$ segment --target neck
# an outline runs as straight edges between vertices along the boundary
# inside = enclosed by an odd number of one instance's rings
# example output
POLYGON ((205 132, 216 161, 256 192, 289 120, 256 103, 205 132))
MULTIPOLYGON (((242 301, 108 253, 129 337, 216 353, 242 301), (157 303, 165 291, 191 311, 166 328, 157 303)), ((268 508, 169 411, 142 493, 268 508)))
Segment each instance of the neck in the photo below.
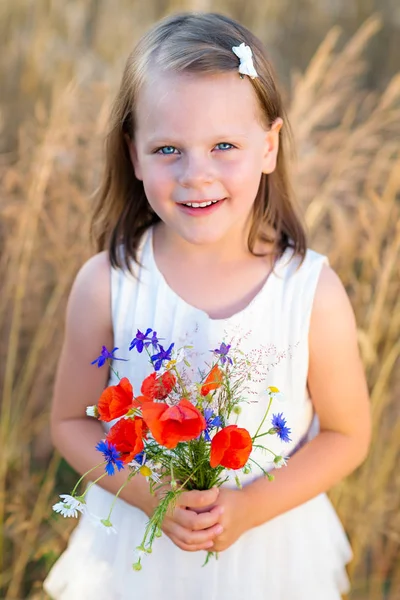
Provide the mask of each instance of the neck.
MULTIPOLYGON (((176 233, 162 222, 155 225, 153 231, 154 243, 154 247, 156 254, 168 254, 170 258, 174 259, 176 257, 180 259, 183 257, 194 265, 209 264, 217 259, 219 264, 231 264, 253 256, 248 249, 248 239, 250 227, 240 231, 229 231, 229 234, 212 243, 202 244, 191 243, 176 233)), ((255 251, 265 251, 265 248, 260 248, 256 246, 255 251)))

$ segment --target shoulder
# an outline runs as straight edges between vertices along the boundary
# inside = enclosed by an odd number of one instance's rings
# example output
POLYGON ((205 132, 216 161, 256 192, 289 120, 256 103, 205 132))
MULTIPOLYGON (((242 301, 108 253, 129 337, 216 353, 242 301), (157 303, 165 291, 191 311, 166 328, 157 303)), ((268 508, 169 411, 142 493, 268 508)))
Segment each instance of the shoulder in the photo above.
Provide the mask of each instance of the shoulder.
POLYGON ((321 283, 323 277, 322 272, 330 271, 329 266, 329 262, 327 257, 308 248, 304 257, 294 253, 293 249, 289 248, 278 262, 276 272, 281 283, 280 286, 282 293, 289 308, 291 317, 298 325, 301 329, 303 335, 309 328, 311 314, 317 291, 321 283))
POLYGON ((110 286, 110 279, 111 267, 107 252, 104 251, 93 256, 85 262, 78 272, 74 281, 71 294, 75 294, 96 297, 100 294, 101 296, 109 290, 110 286))
POLYGON ((353 309, 349 298, 343 284, 335 271, 327 265, 323 265, 320 272, 316 288, 312 306, 309 331, 309 345, 311 361, 320 364, 324 357, 327 362, 337 359, 340 354, 341 358, 358 355, 358 338, 356 321, 353 309))
POLYGON ((108 253, 104 251, 89 258, 81 267, 76 277, 75 283, 82 284, 89 281, 95 283, 100 277, 100 281, 105 280, 109 278, 111 269, 108 253))
POLYGON ((323 264, 321 268, 315 292, 312 311, 311 327, 315 328, 322 326, 325 319, 329 319, 329 323, 326 323, 326 326, 330 325, 355 328, 355 320, 353 310, 349 298, 342 282, 336 272, 327 264, 323 264))
POLYGON ((298 255, 287 254, 289 260, 285 262, 282 269, 284 286, 288 294, 290 308, 303 334, 308 336, 311 352, 315 346, 322 346, 328 335, 337 333, 346 336, 356 337, 356 329, 354 313, 348 296, 344 286, 336 272, 330 267, 328 257, 308 248, 303 259, 298 255))
POLYGON ((328 257, 311 249, 307 249, 303 257, 299 254, 298 254, 289 246, 278 261, 278 271, 280 271, 285 279, 290 280, 294 280, 296 284, 302 281, 305 283, 310 279, 315 279, 315 286, 318 279, 322 265, 329 265, 328 257))
POLYGON ((107 252, 102 252, 93 256, 82 266, 77 275, 73 284, 68 302, 67 313, 67 322, 72 320, 80 326, 86 325, 91 322, 101 321, 107 327, 111 325, 110 290, 110 286, 111 267, 107 252))

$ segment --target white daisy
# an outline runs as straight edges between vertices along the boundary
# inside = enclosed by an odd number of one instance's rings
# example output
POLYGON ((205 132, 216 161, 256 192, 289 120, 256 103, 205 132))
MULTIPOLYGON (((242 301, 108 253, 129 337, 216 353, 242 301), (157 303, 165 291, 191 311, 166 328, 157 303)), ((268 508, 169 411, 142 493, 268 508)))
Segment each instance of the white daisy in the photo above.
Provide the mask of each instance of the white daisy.
POLYGON ((101 519, 99 524, 104 532, 105 530, 108 535, 113 534, 117 534, 117 531, 113 526, 109 519, 101 519))
POLYGON ((176 364, 180 364, 180 363, 185 361, 186 357, 185 347, 183 347, 179 349, 175 358, 176 362, 176 364))
POLYGON ((270 397, 274 399, 276 399, 280 401, 284 401, 285 399, 284 395, 283 394, 277 387, 273 386, 269 386, 267 389, 267 391, 270 397))
POLYGON ((62 514, 64 518, 68 517, 72 517, 77 518, 79 512, 83 514, 86 510, 86 506, 81 501, 74 497, 69 495, 64 494, 59 496, 63 501, 57 503, 52 507, 55 512, 62 514))
POLYGON ((142 557, 146 554, 146 551, 143 546, 138 546, 135 551, 134 556, 134 561, 135 561, 132 566, 135 571, 140 571, 142 568, 141 561, 142 557))
POLYGON ((114 527, 109 519, 103 519, 91 513, 89 515, 92 523, 107 533, 107 535, 113 534, 117 534, 117 530, 114 527))
POLYGON ((98 410, 96 405, 91 405, 93 406, 88 406, 86 409, 86 415, 92 417, 98 418, 99 414, 98 410))
POLYGON ((134 555, 135 562, 142 558, 146 553, 145 548, 144 550, 143 546, 139 546, 137 547, 136 547, 134 555))
POLYGON ((139 473, 146 478, 147 482, 152 481, 156 483, 160 483, 161 481, 160 477, 157 472, 160 469, 161 465, 160 463, 154 463, 151 461, 146 461, 146 454, 143 454, 142 462, 140 462, 133 460, 127 465, 135 468, 137 473, 139 473))
POLYGON ((160 476, 156 473, 154 465, 153 465, 151 469, 148 462, 147 464, 142 465, 139 469, 140 474, 145 477, 147 481, 152 481, 156 483, 160 483, 161 481, 160 476))
POLYGON ((287 461, 284 457, 280 456, 276 456, 274 459, 274 467, 278 469, 282 467, 287 465, 287 461))

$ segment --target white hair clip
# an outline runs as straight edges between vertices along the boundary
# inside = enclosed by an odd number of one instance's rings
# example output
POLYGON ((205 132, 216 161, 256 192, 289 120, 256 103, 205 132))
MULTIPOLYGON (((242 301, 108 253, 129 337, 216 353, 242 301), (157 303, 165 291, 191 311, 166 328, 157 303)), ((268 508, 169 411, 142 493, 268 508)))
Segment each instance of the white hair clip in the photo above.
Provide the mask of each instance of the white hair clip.
POLYGON ((232 50, 239 59, 240 59, 239 72, 242 75, 247 75, 252 78, 259 77, 256 71, 253 63, 252 54, 251 48, 244 43, 241 43, 240 46, 232 47, 232 50))

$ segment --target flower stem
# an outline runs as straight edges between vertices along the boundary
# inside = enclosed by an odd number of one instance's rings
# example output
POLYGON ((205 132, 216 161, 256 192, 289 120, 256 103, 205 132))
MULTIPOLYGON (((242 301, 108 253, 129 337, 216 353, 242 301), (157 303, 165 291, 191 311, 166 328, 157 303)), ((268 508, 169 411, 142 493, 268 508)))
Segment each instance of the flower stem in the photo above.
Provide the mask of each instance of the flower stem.
POLYGON ((263 469, 259 463, 258 463, 253 459, 250 456, 249 460, 258 466, 263 473, 264 475, 268 476, 268 472, 263 469))
POLYGON ((253 440, 257 438, 262 437, 266 435, 272 435, 276 433, 277 432, 276 428, 271 428, 271 429, 266 432, 265 432, 261 434, 255 435, 253 438, 253 440))
POLYGON ((76 484, 72 491, 71 495, 74 496, 75 493, 81 481, 89 474, 96 469, 106 464, 106 461, 100 463, 83 474, 76 484))
POLYGON ((178 382, 180 386, 184 396, 187 396, 188 394, 186 387, 177 369, 177 368, 175 364, 174 367, 172 369, 174 372, 176 376, 178 382))
POLYGON ((216 560, 218 560, 218 554, 217 552, 207 551, 206 557, 205 561, 202 566, 203 568, 208 563, 211 557, 215 557, 216 560))
POLYGON ((111 371, 112 371, 119 381, 121 380, 121 379, 117 371, 113 368, 111 364, 111 360, 107 361, 109 362, 109 367, 111 371))
MULTIPOLYGON (((98 477, 95 481, 90 483, 90 484, 84 492, 84 493, 79 497, 84 498, 88 491, 99 481, 106 476, 107 476, 107 473, 104 473, 98 477)), ((106 463, 101 463, 104 464, 106 463)))
POLYGON ((107 519, 110 520, 112 512, 118 497, 122 491, 130 481, 133 477, 135 475, 138 473, 138 470, 134 471, 132 471, 128 476, 126 480, 120 487, 116 493, 112 502, 109 513, 107 519))
POLYGON ((152 359, 151 356, 151 355, 147 346, 145 344, 144 348, 149 358, 150 363, 154 369, 154 364, 152 359))
MULTIPOLYGON (((267 451, 274 455, 274 457, 278 456, 277 454, 270 449, 260 445, 253 445, 253 448, 259 448, 263 450, 267 451)), ((262 436, 257 436, 260 437, 262 436)))
POLYGON ((273 398, 271 396, 269 402, 267 409, 261 422, 255 434, 252 439, 253 442, 256 437, 257 437, 260 430, 265 421, 270 409, 272 402, 273 398))

